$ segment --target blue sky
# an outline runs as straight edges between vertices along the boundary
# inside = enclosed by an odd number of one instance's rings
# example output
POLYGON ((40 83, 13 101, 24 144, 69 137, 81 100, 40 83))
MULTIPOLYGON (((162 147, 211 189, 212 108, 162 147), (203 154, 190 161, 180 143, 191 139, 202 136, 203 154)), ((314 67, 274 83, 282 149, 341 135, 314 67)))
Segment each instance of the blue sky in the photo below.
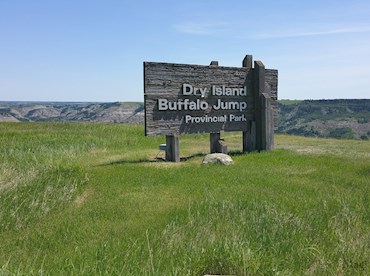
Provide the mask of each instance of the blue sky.
POLYGON ((315 0, 307 1, 209 1, 195 0, 179 1, 47 0, 0 0, 0 100, 29 101, 143 101, 143 61, 169 62, 208 65, 211 60, 218 60, 221 66, 240 66, 245 54, 252 54, 255 60, 262 60, 266 68, 279 69, 279 99, 290 99, 370 98, 370 1, 315 0))

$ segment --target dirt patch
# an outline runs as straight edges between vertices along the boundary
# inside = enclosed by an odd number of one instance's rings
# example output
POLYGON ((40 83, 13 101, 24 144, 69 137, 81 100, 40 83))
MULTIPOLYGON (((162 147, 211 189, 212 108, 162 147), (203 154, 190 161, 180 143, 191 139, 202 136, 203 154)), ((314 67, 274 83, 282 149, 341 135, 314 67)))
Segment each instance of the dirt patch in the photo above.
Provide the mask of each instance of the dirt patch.
POLYGON ((81 195, 77 196, 75 200, 74 199, 74 204, 78 206, 82 205, 87 199, 89 197, 92 195, 92 190, 90 189, 88 189, 84 191, 81 195))

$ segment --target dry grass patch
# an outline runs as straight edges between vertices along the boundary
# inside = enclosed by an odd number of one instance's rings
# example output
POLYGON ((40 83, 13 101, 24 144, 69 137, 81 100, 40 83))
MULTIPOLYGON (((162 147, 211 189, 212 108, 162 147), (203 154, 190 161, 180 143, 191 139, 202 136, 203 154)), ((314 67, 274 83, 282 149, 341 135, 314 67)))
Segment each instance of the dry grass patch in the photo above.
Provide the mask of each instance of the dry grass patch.
POLYGON ((88 197, 89 197, 93 194, 93 190, 90 188, 89 188, 85 190, 81 195, 77 196, 73 203, 78 206, 82 205, 83 204, 84 204, 88 197))

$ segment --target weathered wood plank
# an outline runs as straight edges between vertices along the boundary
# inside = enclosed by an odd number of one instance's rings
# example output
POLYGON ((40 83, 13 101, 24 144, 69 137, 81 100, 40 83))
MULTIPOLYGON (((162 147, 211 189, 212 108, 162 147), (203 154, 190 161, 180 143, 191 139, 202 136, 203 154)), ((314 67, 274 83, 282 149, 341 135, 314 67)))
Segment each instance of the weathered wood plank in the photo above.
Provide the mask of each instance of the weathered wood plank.
POLYGON ((220 133, 210 133, 210 153, 217 153, 219 148, 220 133))
POLYGON ((179 143, 179 139, 177 135, 167 135, 166 138, 166 160, 172 162, 180 162, 180 156, 179 143))
MULTIPOLYGON (((248 125, 244 120, 255 120, 255 115, 256 103, 251 92, 254 86, 253 73, 255 69, 249 68, 227 67, 211 65, 207 66, 165 63, 144 62, 144 90, 145 112, 145 131, 146 135, 163 135, 187 133, 201 133, 225 131, 248 131, 248 125), (173 110, 160 111, 158 107, 158 98, 166 99, 170 102, 186 101, 185 100, 194 102, 199 101, 206 101, 209 107, 204 110, 173 110), (224 86, 228 88, 238 88, 247 87, 247 96, 219 96, 211 95, 210 91, 213 85, 219 87, 224 86), (235 102, 245 101, 247 104, 246 110, 237 110, 233 109, 225 110, 215 110, 212 106, 218 106, 218 101, 222 101, 230 105, 235 102), (183 95, 182 86, 185 83, 207 90, 205 97, 190 95, 183 95), (204 118, 205 122, 201 122, 187 121, 185 116, 190 114, 194 117, 204 118), (219 120, 216 122, 212 122, 212 118, 227 115, 226 123, 219 120), (235 118, 242 117, 243 121, 230 121, 230 114, 235 118)), ((266 92, 271 93, 272 105, 276 111, 277 88, 277 70, 273 70, 265 69, 266 92)), ((251 64, 251 57, 244 60, 246 64, 251 64)))
POLYGON ((254 82, 255 88, 254 86, 255 106, 255 118, 256 128, 255 128, 257 140, 256 138, 256 148, 252 150, 261 150, 262 148, 262 140, 263 122, 262 113, 263 113, 261 101, 261 96, 265 91, 265 68, 264 64, 260 61, 255 61, 254 64, 254 82))
POLYGON ((247 77, 251 69, 227 67, 208 66, 155 63, 146 62, 144 65, 145 78, 144 79, 144 92, 146 119, 146 135, 159 135, 167 133, 188 133, 211 132, 224 130, 227 131, 237 131, 241 123, 228 121, 214 123, 210 122, 200 123, 184 122, 185 116, 191 114, 193 116, 210 118, 225 115, 232 115, 236 117, 243 115, 245 119, 253 117, 253 104, 249 103, 251 98, 247 96, 242 101, 248 102, 246 110, 215 110, 211 107, 217 106, 219 100, 226 103, 241 101, 240 97, 228 96, 213 96, 208 93, 204 98, 182 94, 182 85, 186 83, 203 88, 207 88, 209 92, 213 84, 219 87, 223 85, 230 88, 239 88, 246 87, 250 89, 252 79, 247 77), (209 106, 206 110, 194 111, 182 110, 159 112, 157 100, 160 96, 169 101, 185 100, 194 101, 198 100, 207 101, 209 106), (211 126, 205 127, 206 123, 211 126))
POLYGON ((278 108, 278 70, 269 69, 265 69, 265 86, 266 84, 265 91, 267 93, 269 93, 271 99, 270 103, 273 111, 273 121, 274 129, 277 129, 278 108))
POLYGON ((271 101, 270 94, 268 93, 262 93, 261 98, 261 116, 262 118, 261 122, 262 126, 261 133, 260 141, 261 139, 261 146, 260 150, 269 150, 273 149, 274 145, 274 136, 273 115, 273 111, 271 108, 271 101))

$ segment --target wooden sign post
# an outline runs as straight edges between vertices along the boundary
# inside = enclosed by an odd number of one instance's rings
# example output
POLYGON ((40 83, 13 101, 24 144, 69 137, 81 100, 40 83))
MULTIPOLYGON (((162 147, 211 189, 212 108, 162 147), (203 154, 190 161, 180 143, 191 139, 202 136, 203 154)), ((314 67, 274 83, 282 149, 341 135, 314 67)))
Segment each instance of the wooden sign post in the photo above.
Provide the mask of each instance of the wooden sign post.
POLYGON ((220 131, 243 131, 243 152, 267 150, 274 149, 274 124, 276 115, 277 95, 277 70, 266 69, 261 61, 254 61, 254 68, 252 68, 252 55, 247 55, 243 61, 243 67, 219 67, 217 61, 212 61, 209 66, 148 62, 144 62, 144 89, 145 111, 145 135, 166 135, 166 160, 174 162, 180 162, 179 140, 178 136, 182 134, 195 133, 210 133, 210 153, 227 151, 226 145, 220 138, 220 131))

